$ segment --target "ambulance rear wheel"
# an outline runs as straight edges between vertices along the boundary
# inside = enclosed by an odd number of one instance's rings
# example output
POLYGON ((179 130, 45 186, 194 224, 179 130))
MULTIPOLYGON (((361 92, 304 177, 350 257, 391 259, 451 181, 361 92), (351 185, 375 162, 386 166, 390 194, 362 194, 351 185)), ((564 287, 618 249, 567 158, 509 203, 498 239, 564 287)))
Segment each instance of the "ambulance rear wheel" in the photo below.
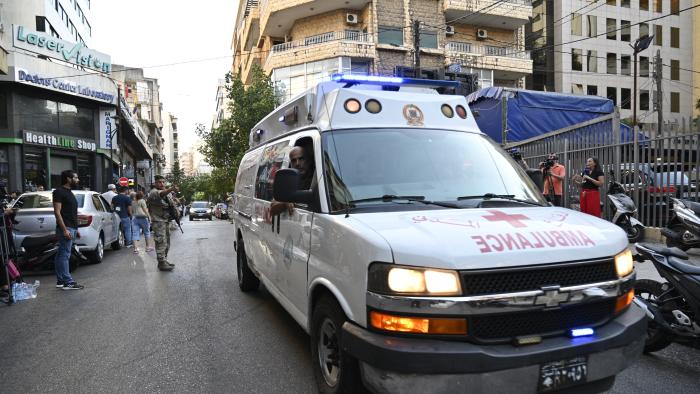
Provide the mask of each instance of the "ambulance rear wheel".
POLYGON ((325 394, 358 393, 367 392, 361 382, 359 367, 357 361, 342 350, 341 337, 342 324, 348 319, 336 301, 330 296, 324 295, 318 302, 313 310, 310 334, 310 341, 314 376, 320 393, 325 394))
POLYGON ((259 287, 260 281, 255 275, 249 267, 243 242, 240 237, 238 241, 239 246, 237 249, 237 271, 239 287, 243 292, 248 292, 257 290, 259 287))

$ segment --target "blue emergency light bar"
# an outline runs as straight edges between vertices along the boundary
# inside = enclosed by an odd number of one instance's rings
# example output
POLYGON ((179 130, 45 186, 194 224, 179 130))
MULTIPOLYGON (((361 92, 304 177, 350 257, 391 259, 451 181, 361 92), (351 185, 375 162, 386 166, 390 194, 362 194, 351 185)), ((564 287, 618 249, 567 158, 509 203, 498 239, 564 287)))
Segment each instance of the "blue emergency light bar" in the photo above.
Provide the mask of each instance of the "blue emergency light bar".
POLYGON ((384 76, 345 74, 333 74, 331 79, 336 82, 355 84, 366 84, 390 86, 413 86, 436 87, 451 87, 455 88, 459 86, 459 81, 437 80, 410 78, 384 76))
POLYGON ((576 329, 571 329, 569 333, 572 338, 580 337, 585 336, 590 336, 594 334, 594 329, 592 328, 580 328, 576 329))

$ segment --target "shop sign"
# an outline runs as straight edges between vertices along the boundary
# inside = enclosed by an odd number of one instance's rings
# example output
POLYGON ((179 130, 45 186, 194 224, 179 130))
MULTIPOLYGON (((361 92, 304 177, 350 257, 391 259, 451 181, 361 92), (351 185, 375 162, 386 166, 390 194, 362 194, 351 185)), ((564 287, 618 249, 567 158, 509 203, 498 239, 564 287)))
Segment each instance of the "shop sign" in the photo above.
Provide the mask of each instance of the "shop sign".
POLYGON ((95 152, 97 148, 96 141, 77 137, 65 136, 24 130, 23 133, 23 140, 24 144, 58 148, 76 150, 95 152))
POLYGON ((106 92, 100 91, 65 80, 58 78, 48 77, 25 70, 20 68, 16 68, 16 78, 18 82, 42 86, 54 90, 61 91, 72 94, 83 96, 110 103, 114 101, 114 95, 106 92))
POLYGON ((112 138, 117 136, 116 132, 117 128, 114 120, 111 116, 116 116, 116 108, 102 107, 100 109, 100 149, 112 149, 112 138))
POLYGON ((85 47, 84 43, 73 43, 53 37, 45 33, 34 31, 21 26, 14 25, 13 28, 13 45, 18 48, 59 60, 71 63, 97 71, 110 74, 112 67, 110 56, 90 49, 85 47))

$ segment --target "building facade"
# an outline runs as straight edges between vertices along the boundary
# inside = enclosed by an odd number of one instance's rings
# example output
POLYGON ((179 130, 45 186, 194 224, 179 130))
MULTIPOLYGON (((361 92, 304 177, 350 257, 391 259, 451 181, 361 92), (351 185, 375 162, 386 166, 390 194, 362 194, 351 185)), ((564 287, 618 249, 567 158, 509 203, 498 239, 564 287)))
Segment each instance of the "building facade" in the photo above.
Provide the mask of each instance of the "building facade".
POLYGON ((164 163, 162 165, 162 174, 168 174, 172 173, 174 163, 179 160, 179 142, 177 124, 177 117, 166 111, 162 111, 162 118, 163 126, 162 133, 164 141, 163 146, 164 163))
POLYGON ((60 172, 67 169, 76 170, 81 179, 81 186, 101 191, 111 180, 111 175, 119 165, 120 145, 112 143, 114 119, 118 100, 118 86, 107 76, 112 72, 110 56, 91 49, 92 23, 89 0, 0 0, 0 45, 7 54, 5 61, 7 70, 0 72, 0 187, 10 190, 34 190, 40 186, 49 189, 60 185, 60 172))
POLYGON ((217 86, 216 99, 215 113, 212 122, 212 129, 217 128, 221 123, 225 119, 230 116, 229 101, 225 85, 225 81, 219 78, 217 86))
POLYGON ((258 64, 271 77, 281 98, 286 99, 337 73, 389 75, 402 74, 404 68, 419 69, 424 76, 439 77, 445 73, 477 73, 482 87, 495 86, 524 87, 524 77, 532 73, 532 61, 524 46, 524 27, 532 13, 531 1, 527 0, 324 0, 293 0, 289 1, 257 0, 241 0, 239 5, 232 43, 234 55, 233 72, 239 74, 245 83, 250 83, 252 66, 258 64))
POLYGON ((700 48, 700 7, 693 9, 693 34, 692 38, 693 52, 693 63, 692 70, 696 71, 693 75, 693 97, 692 101, 695 109, 694 114, 698 117, 700 117, 700 71, 700 48))
POLYGON ((194 176, 194 170, 193 155, 191 149, 181 153, 179 157, 180 167, 182 171, 185 176, 194 176))
POLYGON ((693 25, 693 12, 680 12, 691 5, 692 0, 609 0, 596 2, 584 0, 535 0, 533 4, 533 17, 526 30, 527 47, 533 51, 534 73, 528 79, 528 88, 566 93, 596 95, 611 98, 619 108, 621 118, 632 119, 633 111, 634 58, 631 46, 640 37, 653 36, 650 47, 638 54, 637 117, 639 123, 657 123, 656 101, 660 102, 664 122, 686 119, 693 114, 693 71, 699 66, 693 64, 693 44, 697 45, 697 39, 693 40, 693 35, 699 27, 693 25), (657 52, 660 56, 661 82, 659 87, 654 78, 657 52), (660 86, 661 97, 655 97, 660 86))

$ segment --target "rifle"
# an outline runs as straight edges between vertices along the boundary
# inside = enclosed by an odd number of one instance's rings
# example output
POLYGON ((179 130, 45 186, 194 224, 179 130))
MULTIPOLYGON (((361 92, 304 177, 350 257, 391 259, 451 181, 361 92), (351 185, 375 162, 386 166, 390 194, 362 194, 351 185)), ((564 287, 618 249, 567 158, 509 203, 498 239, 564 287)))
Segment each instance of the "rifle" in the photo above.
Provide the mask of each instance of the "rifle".
POLYGON ((166 198, 168 205, 168 212, 169 214, 174 220, 183 234, 184 234, 184 232, 181 226, 180 218, 179 213, 175 206, 174 205, 170 196, 167 196, 166 198))

